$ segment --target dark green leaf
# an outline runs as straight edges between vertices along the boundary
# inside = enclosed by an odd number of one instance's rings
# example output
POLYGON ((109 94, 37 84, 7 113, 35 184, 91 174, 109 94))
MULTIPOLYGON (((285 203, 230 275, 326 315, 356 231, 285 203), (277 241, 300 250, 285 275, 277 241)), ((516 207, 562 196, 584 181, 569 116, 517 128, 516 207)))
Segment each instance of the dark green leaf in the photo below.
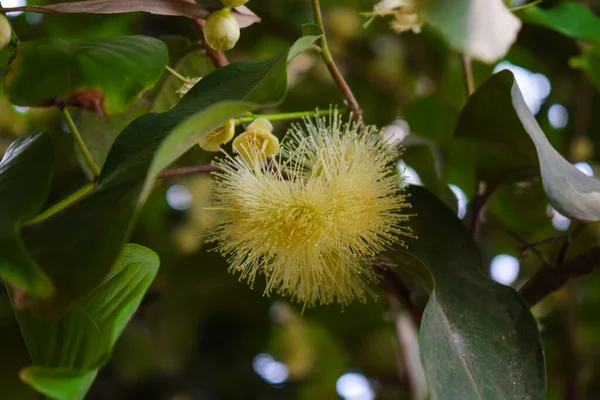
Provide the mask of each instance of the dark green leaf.
MULTIPOLYGON (((460 118, 455 135, 459 137, 467 137, 481 143, 488 142, 500 153, 511 159, 517 154, 523 169, 530 163, 537 168, 538 163, 545 191, 553 207, 562 214, 571 218, 592 221, 600 220, 600 181, 581 172, 558 153, 551 145, 527 106, 512 73, 505 70, 494 75, 484 82, 469 100, 460 118), (495 104, 492 110, 488 104, 495 104)), ((520 169, 518 161, 514 166, 514 170, 520 169)))
POLYGON ((433 399, 545 399, 545 370, 544 357, 536 322, 524 301, 514 289, 496 283, 485 274, 477 245, 451 210, 447 209, 435 196, 422 187, 412 186, 408 190, 413 210, 417 215, 411 219, 411 225, 418 238, 408 240, 408 250, 398 250, 391 256, 396 263, 415 275, 431 292, 423 317, 420 338, 421 357, 425 370, 433 399))
POLYGON ((546 9, 538 7, 528 7, 518 13, 524 22, 535 24, 549 28, 559 32, 569 37, 586 41, 596 47, 600 48, 600 19, 587 7, 583 4, 569 1, 564 1, 550 9, 546 9))
POLYGON ((67 400, 82 399, 92 382, 99 368, 106 362, 116 341, 137 309, 147 289, 158 271, 159 259, 155 253, 141 246, 131 244, 125 246, 111 273, 87 300, 73 306, 56 321, 41 321, 27 311, 15 310, 25 341, 30 353, 34 366, 26 369, 21 373, 22 378, 39 391, 56 399, 67 400))
POLYGON ((47 39, 23 43, 17 47, 16 55, 8 65, 4 81, 6 94, 13 103, 22 106, 45 106, 54 105, 57 101, 95 111, 101 114, 113 114, 123 110, 141 96, 143 92, 156 84, 168 62, 167 48, 163 42, 157 39, 143 36, 124 36, 82 41, 67 42, 57 39, 47 39), (45 65, 44 69, 40 70, 39 65, 45 65))
POLYGON ((20 236, 21 223, 34 216, 38 213, 44 204, 49 190, 54 160, 53 142, 47 134, 32 134, 18 139, 9 147, 0 163, 0 190, 2 197, 0 204, 0 276, 20 289, 30 293, 35 296, 47 297, 53 294, 54 288, 49 278, 29 255, 20 236))
POLYGON ((195 146, 202 137, 229 120, 264 105, 274 105, 282 100, 287 90, 287 63, 288 53, 267 60, 235 63, 211 73, 194 86, 177 106, 164 114, 147 114, 131 123, 116 140, 103 167, 96 189, 81 201, 47 220, 26 229, 26 241, 31 252, 56 285, 56 296, 45 302, 38 301, 31 306, 44 314, 54 312, 92 291, 109 271, 120 248, 127 239, 131 228, 135 222, 136 211, 146 198, 158 173, 191 148, 195 146))

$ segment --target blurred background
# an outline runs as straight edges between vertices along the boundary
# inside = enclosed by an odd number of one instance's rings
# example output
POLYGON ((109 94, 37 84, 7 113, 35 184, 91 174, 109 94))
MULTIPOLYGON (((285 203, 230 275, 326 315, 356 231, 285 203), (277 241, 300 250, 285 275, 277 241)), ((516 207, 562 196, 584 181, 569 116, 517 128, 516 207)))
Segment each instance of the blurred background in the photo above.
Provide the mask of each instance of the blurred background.
MULTIPOLYGON (((422 393, 424 383, 406 378, 418 375, 416 334, 407 315, 394 304, 388 304, 383 291, 365 304, 355 303, 343 310, 338 306, 322 306, 301 312, 301 307, 277 296, 263 297, 260 283, 253 290, 226 272, 226 261, 203 242, 209 221, 202 209, 209 204, 212 183, 208 175, 160 180, 140 216, 132 241, 156 250, 161 259, 161 270, 138 312, 119 341, 109 364, 101 371, 88 399, 198 400, 203 399, 410 399, 410 391, 422 393), (404 342, 396 339, 394 324, 405 331, 404 342)), ((422 33, 393 34, 384 18, 377 19, 365 30, 359 11, 371 11, 374 0, 321 0, 330 47, 364 111, 365 121, 385 128, 385 134, 403 141, 406 151, 398 167, 406 171, 407 179, 443 195, 463 219, 477 186, 473 174, 452 150, 452 134, 460 111, 467 98, 460 56, 446 45, 439 33, 426 25, 422 33)), ((596 150, 600 145, 600 96, 586 75, 571 65, 580 51, 580 44, 548 29, 525 24, 516 43, 505 59, 496 65, 473 64, 477 83, 500 69, 512 69, 528 104, 555 148, 589 176, 600 172, 596 150)), ((479 242, 489 274, 499 282, 519 288, 547 260, 555 259, 572 227, 570 221, 550 208, 539 179, 503 185, 490 201, 479 242), (522 249, 523 244, 557 237, 537 247, 541 257, 522 249)), ((548 363, 549 399, 596 399, 600 384, 600 272, 572 282, 533 309, 540 325, 548 363)), ((18 13, 9 16, 21 41, 50 37, 70 40, 142 33, 163 39, 169 46, 172 67, 188 77, 205 76, 213 68, 198 44, 198 34, 192 19, 141 14, 92 16, 18 13)), ((71 137, 57 110, 15 107, 3 97, 0 85, 0 153, 22 134, 48 130, 55 140, 60 163, 54 179, 49 205, 85 184, 71 137)), ((227 54, 232 61, 265 58, 285 50, 300 34, 301 24, 313 21, 309 0, 251 0, 247 5, 264 20, 244 30, 236 48, 227 54)), ((166 111, 178 101, 181 82, 166 74, 158 85, 125 113, 108 118, 77 110, 75 121, 99 164, 103 161, 116 135, 132 120, 143 113, 166 111)), ((341 96, 317 53, 306 52, 297 57, 289 67, 290 93, 277 111, 299 111, 344 104, 341 96)), ((18 369, 31 364, 5 292, 0 294, 0 399, 38 399, 37 395, 18 380, 18 369)), ((585 226, 569 246, 567 259, 600 242, 598 223, 585 226)), ((178 161, 179 165, 203 164, 210 161, 198 147, 178 161)), ((410 279, 406 279, 416 305, 423 308, 427 297, 410 279)), ((52 3, 38 0, 2 0, 3 7, 52 3)), ((282 138, 289 125, 278 122, 275 132, 282 138)), ((600 6, 600 1, 585 1, 593 10, 600 6)), ((545 0, 541 6, 549 8, 559 1, 545 0)))

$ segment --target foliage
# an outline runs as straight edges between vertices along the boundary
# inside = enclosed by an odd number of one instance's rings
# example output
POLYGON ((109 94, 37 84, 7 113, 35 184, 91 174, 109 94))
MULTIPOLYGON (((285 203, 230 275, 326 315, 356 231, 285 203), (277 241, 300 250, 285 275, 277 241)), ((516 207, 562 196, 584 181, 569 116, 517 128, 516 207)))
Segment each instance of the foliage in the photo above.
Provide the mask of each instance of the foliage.
POLYGON ((358 372, 371 380, 356 387, 383 399, 542 399, 577 398, 575 393, 596 394, 598 377, 597 275, 570 281, 599 267, 600 182, 580 169, 596 169, 599 116, 594 112, 600 80, 600 21, 592 4, 554 0, 542 4, 491 0, 418 0, 370 2, 365 0, 258 1, 176 0, 34 2, 13 9, 1 30, 0 144, 5 155, 0 163, 0 275, 7 287, 0 297, 1 392, 14 399, 55 399, 336 398, 344 395, 344 378, 358 372), (353 127, 349 134, 317 121, 306 138, 289 122, 316 114, 327 120, 334 106, 346 118, 383 128, 353 127), (245 214, 253 212, 252 226, 235 246, 209 243, 215 228, 243 230, 245 214), (516 257, 518 278, 504 281, 490 261, 497 255, 516 257), (273 191, 256 213, 243 207, 256 192, 254 184, 273 191), (350 293, 367 303, 307 306, 331 301, 324 293, 350 293), (238 269, 255 288, 251 290, 226 272, 238 269), (327 232, 290 245, 305 232, 327 232), (306 254, 318 254, 310 269, 304 266, 306 254), (271 298, 272 276, 283 284, 271 298), (420 179, 395 191, 414 172, 420 179), (306 301, 297 306, 278 294, 306 301), (317 211, 308 203, 316 197, 322 206, 317 211), (293 246, 293 263, 284 257, 293 246), (308 188, 306 182, 328 183, 308 188))

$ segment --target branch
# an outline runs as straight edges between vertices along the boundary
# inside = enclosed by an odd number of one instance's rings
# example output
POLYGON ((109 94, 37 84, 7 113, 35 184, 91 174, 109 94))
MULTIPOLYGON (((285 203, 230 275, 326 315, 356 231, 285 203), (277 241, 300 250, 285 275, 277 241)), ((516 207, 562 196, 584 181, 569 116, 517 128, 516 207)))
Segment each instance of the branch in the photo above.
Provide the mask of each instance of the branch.
POLYGON ((590 273, 596 269, 600 269, 600 247, 596 247, 591 250, 553 268, 543 268, 530 279, 520 291, 521 295, 524 297, 528 304, 532 307, 548 295, 564 286, 571 279, 590 273))
POLYGON ((383 287, 388 297, 392 297, 398 300, 404 309, 411 315, 412 319, 417 327, 420 327, 422 315, 414 306, 410 298, 410 294, 408 290, 399 278, 391 271, 387 269, 377 268, 383 277, 382 282, 383 287))
POLYGON ((169 178, 183 176, 215 172, 221 170, 218 166, 211 164, 202 165, 194 166, 165 170, 158 174, 158 178, 169 178))
MULTIPOLYGON (((346 100, 347 105, 352 113, 352 116, 355 121, 362 119, 363 112, 351 90, 338 68, 329 50, 325 34, 324 32, 320 40, 321 54, 333 79, 342 92, 346 100)), ((325 32, 323 20, 319 0, 312 0, 315 23, 325 32)))
POLYGON ((473 75, 471 58, 463 54, 461 57, 463 68, 465 75, 465 81, 467 96, 468 97, 474 93, 475 89, 474 77, 473 75))

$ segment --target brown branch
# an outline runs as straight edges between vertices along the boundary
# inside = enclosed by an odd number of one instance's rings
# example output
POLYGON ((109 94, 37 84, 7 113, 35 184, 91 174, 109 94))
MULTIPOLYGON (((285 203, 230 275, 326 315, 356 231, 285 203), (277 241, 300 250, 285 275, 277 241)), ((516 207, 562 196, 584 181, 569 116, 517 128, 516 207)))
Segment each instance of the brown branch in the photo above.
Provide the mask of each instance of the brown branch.
MULTIPOLYGON (((327 66, 330 73, 336 84, 341 91, 352 114, 352 118, 356 121, 361 120, 363 112, 352 91, 339 70, 329 50, 325 34, 324 33, 320 40, 321 54, 323 59, 327 66)), ((322 14, 319 0, 312 0, 315 23, 325 32, 322 14)))
POLYGON ((596 247, 591 250, 553 268, 543 268, 530 279, 520 291, 522 295, 530 306, 532 307, 548 295, 564 286, 571 279, 590 273, 596 269, 600 269, 600 247, 596 247))
POLYGON ((400 279, 390 270, 382 268, 378 268, 378 272, 383 275, 382 285, 387 295, 396 299, 411 316, 416 326, 420 327, 422 317, 420 312, 414 306, 410 298, 410 293, 400 279))
POLYGON ((211 164, 202 165, 194 166, 165 170, 158 174, 158 178, 168 178, 184 176, 199 174, 215 172, 221 170, 218 166, 211 164))

